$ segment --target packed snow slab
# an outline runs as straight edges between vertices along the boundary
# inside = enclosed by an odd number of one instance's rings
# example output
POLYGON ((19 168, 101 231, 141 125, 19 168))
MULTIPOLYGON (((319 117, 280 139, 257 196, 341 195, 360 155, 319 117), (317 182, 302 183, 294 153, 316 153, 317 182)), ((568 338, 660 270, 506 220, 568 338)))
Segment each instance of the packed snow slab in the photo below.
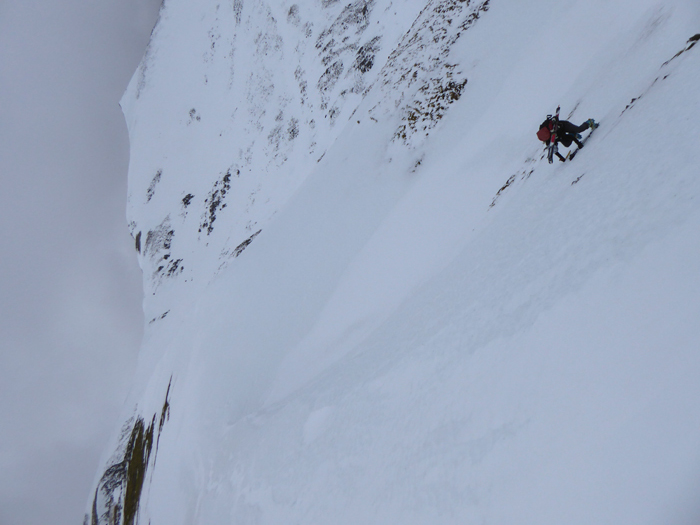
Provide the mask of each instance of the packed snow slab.
POLYGON ((694 46, 700 25, 700 7, 691 2, 549 2, 436 2, 400 9, 388 2, 320 3, 314 11, 285 4, 195 6, 166 1, 144 62, 124 100, 132 141, 130 214, 143 268, 148 329, 121 441, 105 467, 136 464, 134 451, 143 450, 137 479, 101 476, 92 513, 101 520, 130 497, 129 515, 153 523, 620 523, 696 523, 700 517, 700 416, 698 412, 700 357, 698 164, 700 52, 694 46), (559 103, 572 122, 594 117, 603 124, 572 163, 548 165, 534 141, 537 124, 559 103), (358 81, 358 52, 371 42, 373 63, 358 81), (431 111, 439 91, 450 93, 450 103, 431 111), (270 91, 256 91, 260 74, 270 81, 270 91), (378 42, 375 25, 389 31, 378 42))

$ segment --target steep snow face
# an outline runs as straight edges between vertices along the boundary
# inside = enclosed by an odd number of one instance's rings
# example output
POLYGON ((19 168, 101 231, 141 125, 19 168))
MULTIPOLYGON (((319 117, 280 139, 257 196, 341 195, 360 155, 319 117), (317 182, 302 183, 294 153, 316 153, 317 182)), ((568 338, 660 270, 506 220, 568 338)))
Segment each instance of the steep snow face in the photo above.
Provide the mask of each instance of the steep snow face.
POLYGON ((417 15, 420 4, 397 7, 391 1, 359 0, 347 5, 332 0, 305 4, 254 2, 164 2, 151 44, 122 101, 133 142, 130 175, 129 218, 132 231, 141 249, 146 291, 156 292, 164 282, 206 281, 237 257, 289 198, 326 153, 378 75, 389 53, 417 15))
POLYGON ((388 0, 273 2, 165 0, 147 52, 122 101, 131 139, 128 218, 144 274, 146 336, 122 428, 98 477, 86 520, 91 523, 592 523, 696 524, 700 517, 700 418, 695 404, 700 397, 700 279, 699 144, 700 8, 694 0, 592 2, 437 0, 399 3, 388 0), (535 139, 538 123, 558 105, 575 124, 593 116, 602 123, 573 162, 549 165, 535 139))

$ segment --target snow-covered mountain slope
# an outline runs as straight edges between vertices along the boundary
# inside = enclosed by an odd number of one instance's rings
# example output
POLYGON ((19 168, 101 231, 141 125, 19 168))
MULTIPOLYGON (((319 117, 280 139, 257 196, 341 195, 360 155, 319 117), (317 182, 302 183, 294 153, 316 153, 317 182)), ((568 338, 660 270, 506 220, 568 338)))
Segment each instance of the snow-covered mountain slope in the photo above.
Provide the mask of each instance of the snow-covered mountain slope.
POLYGON ((574 1, 432 0, 425 2, 315 0, 311 3, 165 0, 146 54, 122 101, 131 139, 128 218, 144 274, 144 308, 148 326, 123 425, 96 479, 87 523, 209 524, 576 523, 694 524, 700 521, 700 171, 700 45, 700 7, 695 0, 574 1), (548 164, 535 136, 539 122, 558 105, 575 124, 592 117, 602 124, 573 162, 548 164))

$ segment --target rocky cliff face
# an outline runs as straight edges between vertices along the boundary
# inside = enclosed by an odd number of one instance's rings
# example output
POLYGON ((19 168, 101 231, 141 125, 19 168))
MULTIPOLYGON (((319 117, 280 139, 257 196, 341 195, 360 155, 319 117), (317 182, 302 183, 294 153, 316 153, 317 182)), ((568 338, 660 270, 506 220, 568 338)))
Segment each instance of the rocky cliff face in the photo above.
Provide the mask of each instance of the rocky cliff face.
MULTIPOLYGON (((693 252, 674 232, 692 232, 696 223, 698 108, 696 102, 698 9, 691 1, 566 4, 557 1, 509 3, 488 0, 338 1, 165 0, 147 51, 122 100, 131 141, 127 219, 144 277, 144 311, 148 323, 137 373, 121 427, 91 497, 86 524, 289 523, 452 523, 573 521, 553 502, 564 501, 587 521, 605 522, 593 511, 611 502, 590 488, 611 477, 628 487, 613 506, 622 514, 648 516, 669 504, 669 485, 656 481, 640 487, 610 457, 634 464, 654 440, 642 430, 618 425, 629 408, 651 426, 668 407, 699 393, 691 372, 700 370, 691 344, 699 330, 690 320, 676 323, 673 355, 668 357, 666 321, 699 308, 687 291, 698 284, 693 252), (573 122, 594 117, 603 124, 574 162, 548 166, 534 135, 538 123, 559 104, 573 122), (673 274, 672 294, 641 328, 637 306, 658 295, 658 276, 673 274), (578 450, 597 467, 567 489, 558 473, 576 471, 580 457, 566 451, 578 450), (689 264, 675 270, 652 257, 661 247, 689 264), (657 495, 633 510, 628 497, 640 488, 657 495), (655 404, 645 394, 647 384, 672 394, 655 404), (617 301, 621 307, 602 319, 599 305, 617 301), (623 266, 645 284, 615 277, 623 266), (626 440, 639 444, 630 452, 619 445, 626 440), (689 275, 690 289, 674 286, 689 275)), ((673 463, 692 465, 699 457, 686 442, 635 479, 671 479, 690 495, 689 472, 673 463)), ((657 440, 671 447, 674 431, 700 437, 684 417, 665 419, 669 432, 657 440)))

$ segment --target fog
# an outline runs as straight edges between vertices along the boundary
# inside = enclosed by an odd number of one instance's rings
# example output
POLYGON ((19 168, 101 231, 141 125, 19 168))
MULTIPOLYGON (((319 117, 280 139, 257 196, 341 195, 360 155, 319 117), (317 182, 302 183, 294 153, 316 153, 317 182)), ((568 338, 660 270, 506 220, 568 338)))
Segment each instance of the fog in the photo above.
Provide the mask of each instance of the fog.
POLYGON ((2 235, 0 268, 0 521, 4 525, 48 523, 60 525, 82 523, 84 509, 108 437, 115 429, 135 363, 142 331, 141 279, 125 218, 128 137, 118 102, 143 53, 161 0, 4 0, 0 5, 0 169, 2 184, 0 207, 2 235))

